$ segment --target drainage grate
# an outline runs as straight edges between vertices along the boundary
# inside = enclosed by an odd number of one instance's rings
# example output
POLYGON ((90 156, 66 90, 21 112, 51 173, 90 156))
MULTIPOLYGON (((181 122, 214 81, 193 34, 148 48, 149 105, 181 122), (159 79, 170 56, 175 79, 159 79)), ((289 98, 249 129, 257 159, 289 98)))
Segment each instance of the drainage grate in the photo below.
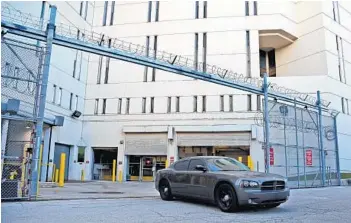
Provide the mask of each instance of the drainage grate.
POLYGON ((118 192, 112 191, 102 192, 96 191, 93 191, 89 192, 81 192, 79 193, 86 194, 122 194, 125 192, 118 192))

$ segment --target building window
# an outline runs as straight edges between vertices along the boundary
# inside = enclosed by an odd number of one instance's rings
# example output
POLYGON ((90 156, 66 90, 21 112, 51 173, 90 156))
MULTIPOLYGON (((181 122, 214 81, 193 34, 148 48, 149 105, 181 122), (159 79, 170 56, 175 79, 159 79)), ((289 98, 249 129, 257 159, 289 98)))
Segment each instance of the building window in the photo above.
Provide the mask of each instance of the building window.
POLYGON ((206 96, 202 96, 202 112, 205 112, 206 110, 206 96))
POLYGON ((229 97, 229 111, 232 112, 233 112, 234 108, 233 110, 233 97, 231 94, 229 97))
POLYGON ((349 100, 345 98, 345 105, 346 109, 345 109, 347 114, 351 114, 350 113, 349 100))
POLYGON ((109 71, 110 59, 108 56, 106 59, 106 66, 105 73, 104 84, 107 84, 108 83, 109 75, 109 71))
POLYGON ((247 109, 248 111, 252 111, 252 102, 251 98, 252 98, 250 94, 248 94, 247 97, 247 109))
POLYGON ((203 14, 203 18, 207 18, 207 1, 204 1, 204 6, 203 7, 204 9, 203 14))
POLYGON ((265 73, 270 77, 276 77, 276 70, 275 55, 275 51, 274 49, 268 52, 261 50, 259 51, 260 61, 260 76, 263 77, 265 73))
POLYGON ((204 73, 206 73, 206 69, 207 57, 207 33, 203 33, 203 56, 202 60, 203 59, 202 63, 203 65, 202 69, 204 73))
POLYGON ((102 65, 103 57, 101 56, 99 56, 98 68, 97 79, 97 84, 100 84, 101 83, 101 79, 102 65))
POLYGON ((61 105, 62 101, 62 89, 60 86, 58 94, 58 103, 56 104, 61 105))
POLYGON ((53 85, 53 95, 52 102, 55 103, 56 103, 56 98, 57 86, 55 85, 53 85))
POLYGON ((194 96, 193 99, 193 112, 197 112, 197 96, 194 96))
POLYGON ((99 99, 95 99, 95 103, 94 114, 98 114, 99 104, 99 99))
POLYGON ((194 47, 195 45, 194 52, 194 69, 197 70, 198 70, 198 52, 199 54, 198 49, 198 40, 199 38, 198 33, 195 33, 195 42, 194 47))
POLYGON ((254 15, 257 15, 257 1, 254 1, 254 15))
POLYGON ((176 112, 180 112, 180 97, 176 97, 176 112))
POLYGON ((224 110, 224 95, 221 95, 220 98, 220 111, 223 112, 224 110))
MULTIPOLYGON (((150 36, 147 36, 146 39, 146 56, 149 57, 150 45, 150 36)), ((148 67, 146 65, 144 68, 144 76, 143 81, 146 82, 147 82, 148 71, 148 67)))
MULTIPOLYGON (((157 44, 158 36, 154 36, 154 47, 153 45, 154 49, 154 59, 156 59, 157 53, 157 44)), ((156 69, 154 68, 152 68, 152 82, 155 82, 156 76, 156 69)))
POLYGON ((250 77, 251 77, 251 54, 250 39, 250 32, 248 29, 246 32, 246 45, 247 55, 246 53, 247 57, 247 76, 250 77))
POLYGON ((85 3, 85 9, 84 20, 87 20, 88 10, 89 3, 87 0, 85 3))
POLYGON ((130 98, 126 98, 126 108, 125 113, 128 114, 129 114, 130 102, 130 98))
POLYGON ((154 97, 151 97, 150 106, 151 106, 150 109, 150 113, 154 113, 154 97))
POLYGON ((346 101, 344 97, 342 97, 341 100, 342 109, 342 113, 346 114, 344 113, 346 113, 346 109, 345 102, 346 101))
POLYGON ((144 98, 146 97, 142 98, 142 113, 146 113, 146 98, 144 98))
POLYGON ((73 108, 73 93, 70 93, 70 102, 69 109, 72 110, 73 108))
POLYGON ((152 1, 149 1, 148 4, 148 11, 147 22, 151 22, 152 12, 152 1))
POLYGON ((78 110, 78 106, 79 100, 78 95, 74 96, 76 97, 75 106, 75 110, 78 110))
POLYGON ((195 1, 195 19, 198 19, 199 17, 199 1, 195 1))
POLYGON ((115 1, 112 1, 111 10, 110 25, 113 25, 114 19, 115 4, 115 1))
POLYGON ((84 1, 81 1, 80 4, 80 10, 79 15, 82 16, 83 15, 84 1))
POLYGON ((249 16, 249 1, 245 1, 245 15, 248 16, 249 16))
MULTIPOLYGON (((15 67, 14 70, 14 76, 15 78, 19 78, 20 77, 20 73, 18 72, 20 72, 20 68, 19 67, 15 67)), ((15 81, 14 79, 15 83, 13 87, 16 89, 18 88, 18 81, 20 80, 15 79, 15 81)), ((31 90, 30 88, 29 90, 31 90)))
POLYGON ((85 147, 80 147, 79 145, 78 150, 78 154, 77 161, 78 163, 82 163, 85 162, 85 147))
POLYGON ((122 109, 122 99, 120 98, 119 97, 118 102, 117 113, 120 114, 121 114, 121 109, 122 111, 121 107, 122 109))
POLYGON ((170 97, 168 97, 167 106, 167 113, 171 113, 171 104, 172 98, 170 97))
POLYGON ((257 95, 257 110, 260 111, 261 111, 261 95, 257 95))
POLYGON ((103 99, 102 110, 102 114, 106 114, 106 107, 107 99, 103 99))
POLYGON ((156 7, 155 11, 156 9, 155 14, 155 22, 159 21, 159 9, 160 3, 158 0, 156 3, 156 7))
POLYGON ((105 26, 106 26, 107 18, 108 5, 108 1, 105 1, 104 5, 103 20, 102 25, 105 26))

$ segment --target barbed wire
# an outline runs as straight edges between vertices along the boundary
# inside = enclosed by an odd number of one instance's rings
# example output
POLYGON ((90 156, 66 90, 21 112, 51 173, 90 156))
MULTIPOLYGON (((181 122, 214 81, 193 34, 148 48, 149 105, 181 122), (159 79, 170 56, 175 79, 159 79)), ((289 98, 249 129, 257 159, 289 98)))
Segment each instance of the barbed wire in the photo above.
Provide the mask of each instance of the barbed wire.
MULTIPOLYGON (((93 43, 128 53, 134 55, 147 57, 152 60, 156 60, 178 66, 179 67, 183 67, 207 74, 210 74, 225 80, 240 84, 245 86, 262 89, 263 85, 263 79, 258 77, 247 77, 246 75, 238 73, 228 69, 222 68, 216 65, 211 65, 207 63, 198 62, 183 56, 174 54, 161 50, 157 50, 145 45, 136 44, 115 38, 108 37, 104 34, 93 32, 94 31, 81 30, 77 27, 70 25, 60 23, 56 25, 56 35, 60 35, 67 38, 67 37, 74 38, 89 44, 93 43)), ((2 17, 6 20, 19 23, 22 25, 27 25, 33 28, 42 29, 41 25, 40 18, 36 18, 29 14, 22 13, 18 10, 4 6, 2 9, 2 17)), ((292 99, 296 98, 311 104, 315 105, 317 101, 316 97, 312 96, 308 94, 299 92, 295 90, 270 82, 269 85, 269 91, 286 95, 292 99)), ((321 100, 321 105, 327 107, 330 105, 330 101, 321 100)))

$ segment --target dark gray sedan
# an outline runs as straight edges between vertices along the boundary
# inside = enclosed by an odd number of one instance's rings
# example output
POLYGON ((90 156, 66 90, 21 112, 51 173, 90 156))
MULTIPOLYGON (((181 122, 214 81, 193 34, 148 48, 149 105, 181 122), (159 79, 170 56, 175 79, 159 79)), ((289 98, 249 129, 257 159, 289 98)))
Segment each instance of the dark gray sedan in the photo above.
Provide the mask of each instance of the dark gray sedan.
POLYGON ((174 163, 168 168, 158 171, 156 175, 155 188, 159 191, 160 195, 163 200, 171 200, 175 197, 185 197, 198 198, 211 201, 218 205, 221 210, 225 212, 237 211, 240 206, 246 206, 257 205, 271 208, 276 207, 287 201, 290 194, 290 190, 287 186, 287 179, 279 175, 251 171, 248 167, 233 158, 212 156, 199 156, 197 157, 191 157, 182 159, 174 163))

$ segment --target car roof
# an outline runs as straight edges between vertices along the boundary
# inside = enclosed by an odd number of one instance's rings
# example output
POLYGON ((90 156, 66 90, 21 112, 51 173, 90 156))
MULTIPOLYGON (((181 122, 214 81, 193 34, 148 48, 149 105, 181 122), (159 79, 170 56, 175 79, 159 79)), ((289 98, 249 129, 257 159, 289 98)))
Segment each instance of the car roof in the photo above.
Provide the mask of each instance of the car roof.
POLYGON ((193 156, 191 157, 186 157, 179 160, 178 161, 188 160, 197 159, 204 159, 219 158, 228 158, 230 157, 220 156, 193 156))

